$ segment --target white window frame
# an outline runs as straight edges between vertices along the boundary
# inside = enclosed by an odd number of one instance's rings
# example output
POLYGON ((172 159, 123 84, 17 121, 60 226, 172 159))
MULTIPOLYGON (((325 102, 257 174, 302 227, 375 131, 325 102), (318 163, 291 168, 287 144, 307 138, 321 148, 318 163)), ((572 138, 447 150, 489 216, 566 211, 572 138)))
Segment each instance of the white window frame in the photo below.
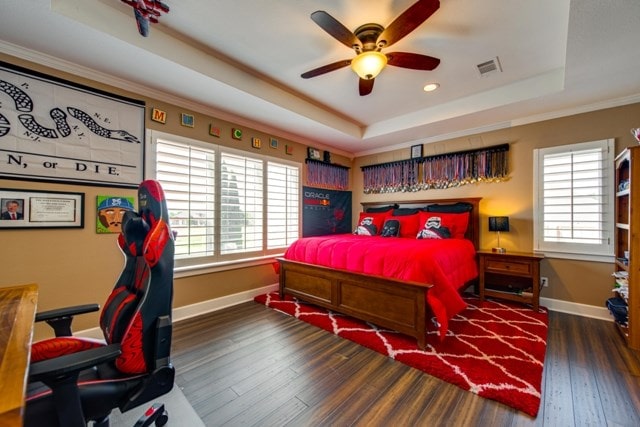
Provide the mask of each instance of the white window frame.
POLYGON ((534 149, 533 157, 534 161, 534 251, 544 253, 545 257, 583 260, 601 262, 614 262, 614 256, 614 156, 614 139, 608 139, 539 149, 534 149), (599 245, 562 242, 549 242, 544 240, 544 211, 543 206, 544 194, 543 177, 544 179, 543 162, 544 157, 549 155, 576 152, 596 148, 602 149, 605 156, 603 163, 603 195, 605 202, 603 206, 603 231, 605 243, 599 245))
MULTIPOLYGON (((267 245, 268 237, 267 219, 269 198, 267 191, 268 163, 273 162, 298 169, 298 178, 302 180, 302 167, 300 163, 210 143, 153 130, 147 130, 145 166, 145 175, 147 179, 156 179, 157 174, 156 141, 160 139, 215 151, 215 209, 214 244, 216 248, 214 255, 197 257, 176 258, 174 271, 177 273, 176 277, 220 271, 254 265, 269 263, 276 257, 284 254, 286 247, 268 249, 267 245), (220 206, 222 193, 221 188, 221 157, 222 152, 260 160, 263 162, 263 210, 264 234, 262 248, 256 251, 225 254, 221 254, 220 247, 220 237, 221 223, 220 206)), ((297 189, 298 235, 301 236, 302 226, 301 205, 301 184, 298 184, 297 189)))

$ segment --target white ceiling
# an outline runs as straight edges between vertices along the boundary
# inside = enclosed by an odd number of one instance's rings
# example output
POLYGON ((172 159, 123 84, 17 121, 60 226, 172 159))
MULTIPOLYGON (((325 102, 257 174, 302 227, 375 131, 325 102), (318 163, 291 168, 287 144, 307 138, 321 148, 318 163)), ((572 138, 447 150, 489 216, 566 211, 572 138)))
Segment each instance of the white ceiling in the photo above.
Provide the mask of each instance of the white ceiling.
POLYGON ((299 74, 332 62, 352 58, 355 54, 315 24, 309 15, 323 9, 351 30, 369 21, 387 26, 416 0, 164 0, 172 9, 152 26, 148 38, 139 36, 131 8, 118 0, 0 0, 0 51, 153 97, 161 97, 182 106, 197 108, 234 123, 349 155, 360 155, 530 122, 579 112, 640 101, 640 0, 442 0, 439 10, 405 38, 382 52, 405 51, 439 57, 442 63, 434 71, 417 71, 388 66, 376 79, 372 94, 359 97, 357 76, 347 67, 305 81, 299 74), (503 71, 481 78, 476 65, 498 57, 503 71), (428 82, 439 82, 440 89, 429 94, 421 89, 428 82))

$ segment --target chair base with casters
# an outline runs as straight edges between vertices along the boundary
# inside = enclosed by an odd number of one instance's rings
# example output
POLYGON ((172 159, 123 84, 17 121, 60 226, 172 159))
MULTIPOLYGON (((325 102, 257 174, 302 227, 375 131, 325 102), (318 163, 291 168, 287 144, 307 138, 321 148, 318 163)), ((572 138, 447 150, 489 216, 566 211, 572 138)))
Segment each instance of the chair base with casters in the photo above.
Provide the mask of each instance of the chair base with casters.
MULTIPOLYGON (((54 310, 36 314, 36 321, 45 321, 53 328, 56 336, 33 344, 24 420, 26 426, 41 426, 82 427, 90 423, 96 426, 108 427, 110 411, 118 407, 122 413, 146 403, 169 392, 174 384, 175 370, 170 361, 170 354, 172 330, 171 314, 173 283, 174 236, 168 224, 168 213, 163 191, 158 182, 149 180, 141 183, 138 192, 139 213, 131 211, 125 213, 122 222, 122 231, 117 241, 125 257, 125 265, 100 315, 100 326, 105 337, 104 342, 72 336, 71 325, 74 316, 99 310, 96 304, 54 310)), ((138 425, 165 425, 169 416, 163 407, 153 405, 142 417, 138 425)))

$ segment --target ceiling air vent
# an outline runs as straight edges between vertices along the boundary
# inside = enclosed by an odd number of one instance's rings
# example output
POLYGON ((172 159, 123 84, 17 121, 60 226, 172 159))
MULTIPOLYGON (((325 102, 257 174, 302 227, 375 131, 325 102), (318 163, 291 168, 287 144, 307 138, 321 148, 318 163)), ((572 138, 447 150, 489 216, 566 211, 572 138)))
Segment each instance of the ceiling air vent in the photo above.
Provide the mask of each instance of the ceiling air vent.
POLYGON ((479 72, 481 77, 485 77, 502 71, 501 65, 498 57, 495 58, 477 65, 477 68, 479 72))

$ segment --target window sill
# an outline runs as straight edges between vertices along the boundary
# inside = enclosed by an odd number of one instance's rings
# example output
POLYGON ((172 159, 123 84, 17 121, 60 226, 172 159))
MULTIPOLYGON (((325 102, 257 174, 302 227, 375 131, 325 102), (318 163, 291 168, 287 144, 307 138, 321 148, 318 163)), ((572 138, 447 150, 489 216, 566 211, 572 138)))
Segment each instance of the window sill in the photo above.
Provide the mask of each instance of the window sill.
POLYGON ((536 253, 540 253, 544 254, 545 258, 566 259, 583 261, 596 262, 609 263, 613 264, 615 261, 615 257, 612 255, 597 255, 589 254, 571 253, 561 252, 545 251, 537 250, 536 253))

